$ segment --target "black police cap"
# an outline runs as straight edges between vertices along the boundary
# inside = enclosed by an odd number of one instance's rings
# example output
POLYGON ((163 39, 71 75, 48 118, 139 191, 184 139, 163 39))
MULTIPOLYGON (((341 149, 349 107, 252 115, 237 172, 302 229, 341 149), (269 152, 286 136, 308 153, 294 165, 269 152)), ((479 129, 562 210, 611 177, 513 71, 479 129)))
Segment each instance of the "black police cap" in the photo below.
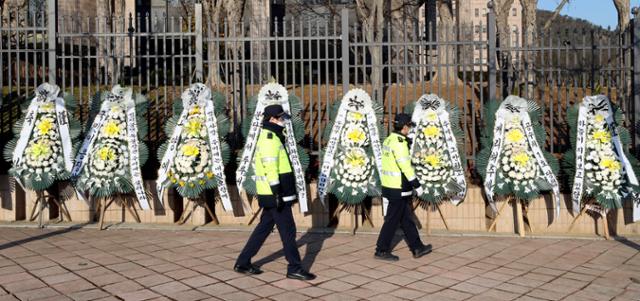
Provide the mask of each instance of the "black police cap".
POLYGON ((411 120, 411 116, 408 114, 404 113, 400 113, 395 116, 394 123, 395 124, 399 126, 405 126, 403 125, 411 126, 415 126, 415 123, 411 120))
POLYGON ((274 117, 279 118, 281 117, 285 119, 290 119, 291 116, 284 111, 281 105, 274 104, 276 105, 270 105, 264 108, 264 116, 269 117, 274 117))

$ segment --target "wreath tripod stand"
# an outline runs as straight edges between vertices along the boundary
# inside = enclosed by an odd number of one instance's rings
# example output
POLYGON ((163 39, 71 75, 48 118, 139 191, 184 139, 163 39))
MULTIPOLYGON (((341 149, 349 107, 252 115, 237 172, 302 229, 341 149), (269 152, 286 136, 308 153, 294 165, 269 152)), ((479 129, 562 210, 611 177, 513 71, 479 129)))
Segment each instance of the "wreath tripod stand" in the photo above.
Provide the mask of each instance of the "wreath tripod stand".
POLYGON ((426 209, 427 213, 427 217, 425 229, 427 235, 431 235, 431 229, 430 225, 431 221, 431 213, 432 209, 433 211, 437 210, 442 221, 443 222, 446 229, 448 231, 450 230, 447 222, 445 217, 444 216, 438 203, 424 202, 417 198, 414 198, 415 206, 414 204, 413 209, 414 213, 415 211, 418 207, 422 207, 426 209))
POLYGON ((363 202, 358 204, 353 204, 341 203, 339 209, 337 208, 331 218, 331 221, 336 220, 340 214, 344 211, 351 211, 353 208, 353 213, 351 216, 351 221, 353 226, 352 231, 352 235, 355 235, 359 226, 358 220, 359 215, 362 216, 361 224, 364 225, 365 219, 373 229, 374 225, 372 221, 371 213, 368 207, 363 202))
POLYGON ((579 218, 589 211, 590 211, 597 215, 592 217, 596 220, 599 216, 602 221, 604 238, 609 241, 610 237, 610 234, 607 216, 609 211, 609 210, 594 202, 590 202, 585 204, 579 214, 575 216, 575 217, 567 229, 567 233, 571 232, 579 218))
MULTIPOLYGON (((495 217, 494 217, 493 221, 487 231, 489 232, 494 229, 498 221, 499 216, 500 216, 508 203, 513 203, 513 205, 516 209, 517 231, 520 237, 525 237, 525 226, 524 228, 525 221, 525 217, 523 212, 527 212, 527 207, 523 200, 517 199, 512 197, 508 197, 503 203, 497 212, 495 217)), ((533 227, 527 216, 527 223, 529 226, 530 232, 534 232, 533 227)))
POLYGON ((72 221, 68 210, 64 202, 59 201, 58 197, 51 193, 45 190, 36 190, 36 200, 30 214, 29 221, 33 221, 38 217, 38 227, 43 228, 44 226, 44 211, 45 207, 50 207, 50 202, 54 203, 57 205, 59 212, 58 222, 63 222, 65 217, 68 221, 72 221))
POLYGON ((194 213, 197 207, 201 207, 205 209, 205 213, 210 217, 212 222, 216 225, 220 224, 218 219, 214 212, 210 207, 205 198, 202 194, 196 198, 187 198, 187 204, 178 221, 177 220, 177 224, 182 225, 186 222, 189 217, 194 213))
POLYGON ((135 198, 129 197, 125 195, 111 195, 111 196, 99 198, 96 206, 95 215, 99 215, 99 230, 103 230, 104 220, 107 209, 114 203, 117 203, 122 209, 122 222, 124 222, 124 216, 125 208, 133 217, 137 223, 141 223, 141 220, 139 216, 135 207, 135 198))

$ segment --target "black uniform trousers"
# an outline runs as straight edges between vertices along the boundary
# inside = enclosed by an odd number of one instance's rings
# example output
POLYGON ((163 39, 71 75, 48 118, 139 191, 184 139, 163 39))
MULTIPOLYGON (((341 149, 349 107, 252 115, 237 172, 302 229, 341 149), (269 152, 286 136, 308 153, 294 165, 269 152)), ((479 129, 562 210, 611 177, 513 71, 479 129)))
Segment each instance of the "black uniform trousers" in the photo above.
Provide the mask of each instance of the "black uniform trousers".
POLYGON ((411 207, 413 197, 409 196, 398 199, 389 199, 389 202, 383 225, 380 231, 379 237, 377 241, 377 251, 390 252, 392 240, 399 226, 402 229, 405 235, 405 240, 411 250, 414 250, 422 245, 416 225, 411 217, 412 207, 411 207))
POLYGON ((272 208, 263 208, 259 224, 257 225, 235 263, 239 265, 247 265, 251 263, 251 258, 256 255, 263 244, 273 229, 276 224, 283 245, 285 257, 288 262, 288 273, 297 272, 301 267, 301 259, 296 242, 296 227, 292 213, 291 202, 286 202, 282 209, 272 208))

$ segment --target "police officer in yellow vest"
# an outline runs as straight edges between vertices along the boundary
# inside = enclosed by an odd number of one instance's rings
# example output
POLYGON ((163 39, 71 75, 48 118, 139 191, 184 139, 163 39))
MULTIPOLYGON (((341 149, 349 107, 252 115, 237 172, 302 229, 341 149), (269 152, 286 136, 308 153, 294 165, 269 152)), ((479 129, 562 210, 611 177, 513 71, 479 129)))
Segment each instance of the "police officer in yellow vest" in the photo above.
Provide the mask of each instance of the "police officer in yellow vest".
POLYGON ((391 253, 391 243, 398 227, 402 229, 405 235, 405 239, 415 258, 423 256, 431 252, 431 245, 424 245, 420 239, 416 226, 411 217, 412 207, 413 190, 420 191, 420 186, 411 163, 409 148, 410 142, 407 136, 412 126, 415 126, 410 115, 401 113, 396 115, 394 122, 394 132, 387 137, 383 143, 381 180, 382 184, 382 196, 389 201, 384 223, 380 231, 374 258, 389 261, 398 261, 399 257, 391 253))
POLYGON ((263 211, 259 223, 254 230, 247 243, 237 259, 234 269, 237 273, 250 274, 261 274, 262 272, 259 267, 251 264, 251 258, 255 256, 276 225, 283 245, 285 256, 288 262, 287 278, 302 280, 311 280, 317 277, 302 268, 300 255, 296 243, 296 226, 293 218, 291 206, 297 195, 295 178, 285 145, 285 136, 283 132, 286 119, 290 118, 280 105, 270 105, 265 108, 263 126, 258 138, 253 162, 258 202, 263 211))

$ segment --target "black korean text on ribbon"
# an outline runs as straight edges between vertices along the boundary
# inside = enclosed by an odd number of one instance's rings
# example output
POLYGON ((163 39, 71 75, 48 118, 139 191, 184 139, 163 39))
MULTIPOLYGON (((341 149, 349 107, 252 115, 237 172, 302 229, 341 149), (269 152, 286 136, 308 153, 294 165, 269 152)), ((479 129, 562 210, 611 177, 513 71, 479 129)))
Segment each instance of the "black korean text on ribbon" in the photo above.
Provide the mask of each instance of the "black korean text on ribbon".
POLYGON ((348 106, 351 107, 355 108, 356 111, 358 111, 362 108, 364 108, 364 100, 358 100, 357 95, 352 98, 349 99, 349 101, 348 106))

